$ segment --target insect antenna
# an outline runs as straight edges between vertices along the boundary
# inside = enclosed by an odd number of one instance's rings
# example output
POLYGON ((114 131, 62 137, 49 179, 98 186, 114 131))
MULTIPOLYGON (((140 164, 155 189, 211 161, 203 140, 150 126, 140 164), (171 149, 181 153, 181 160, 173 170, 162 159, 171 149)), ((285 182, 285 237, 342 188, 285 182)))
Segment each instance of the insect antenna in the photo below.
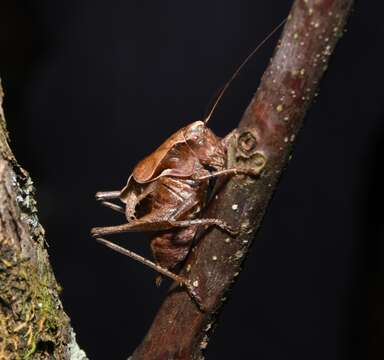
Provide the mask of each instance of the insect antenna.
POLYGON ((204 119, 204 123, 207 124, 214 112, 221 100, 226 91, 242 69, 249 61, 253 56, 271 37, 284 25, 288 18, 286 18, 274 28, 256 47, 245 59, 238 67, 235 71, 230 78, 220 90, 217 97, 208 114, 204 119))

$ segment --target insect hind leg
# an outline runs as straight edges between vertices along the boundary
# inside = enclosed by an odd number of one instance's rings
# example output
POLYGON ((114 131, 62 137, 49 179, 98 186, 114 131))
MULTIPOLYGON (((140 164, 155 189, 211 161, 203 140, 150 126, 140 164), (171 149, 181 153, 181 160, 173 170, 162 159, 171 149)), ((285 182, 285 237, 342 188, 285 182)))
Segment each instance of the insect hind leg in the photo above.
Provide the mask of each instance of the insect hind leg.
POLYGON ((100 237, 95 238, 99 242, 115 251, 127 256, 154 270, 160 274, 169 278, 173 280, 181 285, 185 287, 188 293, 192 299, 198 306, 202 311, 204 308, 202 302, 200 298, 196 292, 195 288, 189 280, 166 269, 136 253, 132 251, 122 247, 110 241, 100 237))

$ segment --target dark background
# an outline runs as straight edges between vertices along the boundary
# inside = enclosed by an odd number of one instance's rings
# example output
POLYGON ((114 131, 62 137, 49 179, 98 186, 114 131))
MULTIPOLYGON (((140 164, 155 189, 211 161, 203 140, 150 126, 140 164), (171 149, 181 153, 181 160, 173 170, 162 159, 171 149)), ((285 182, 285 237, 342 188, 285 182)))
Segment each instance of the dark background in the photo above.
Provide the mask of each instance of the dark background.
MULTIPOLYGON (((88 234, 92 226, 122 223, 121 216, 97 205, 93 194, 98 190, 114 190, 122 187, 136 162, 150 152, 174 131, 203 115, 214 94, 248 53, 287 15, 292 1, 273 0, 194 1, 54 0, 28 1, 2 0, 0 8, 0 72, 6 94, 5 107, 13 148, 20 163, 30 172, 36 184, 41 220, 46 229, 50 255, 56 275, 63 288, 62 298, 81 345, 92 359, 125 359, 141 341, 164 295, 167 287, 155 288, 153 271, 94 242, 88 234)), ((320 90, 320 94, 309 113, 290 165, 284 176, 238 283, 220 318, 220 323, 207 352, 208 359, 309 360, 368 359, 368 344, 383 328, 379 317, 383 315, 382 269, 383 213, 384 97, 383 6, 380 1, 360 1, 355 7, 346 34, 338 46, 320 90)), ((231 87, 210 125, 220 136, 235 126, 255 90, 275 46, 276 36, 254 58, 231 87)), ((127 234, 125 244, 132 249, 148 255, 147 235, 127 234)), ((383 337, 378 336, 379 349, 384 347, 383 337)))

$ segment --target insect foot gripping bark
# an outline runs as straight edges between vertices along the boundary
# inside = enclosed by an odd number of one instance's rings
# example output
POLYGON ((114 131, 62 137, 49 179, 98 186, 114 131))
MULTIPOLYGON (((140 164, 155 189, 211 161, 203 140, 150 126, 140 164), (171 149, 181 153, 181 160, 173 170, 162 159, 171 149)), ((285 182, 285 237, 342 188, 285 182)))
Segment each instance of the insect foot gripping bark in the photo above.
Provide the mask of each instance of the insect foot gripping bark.
POLYGON ((185 287, 194 300, 200 303, 193 284, 187 279, 174 272, 177 267, 187 256, 193 243, 194 238, 199 227, 215 226, 233 235, 238 234, 238 229, 234 229, 221 219, 211 218, 205 218, 201 216, 202 211, 206 206, 210 195, 209 188, 210 182, 218 178, 239 175, 258 176, 264 167, 264 163, 256 169, 236 168, 227 168, 227 143, 231 134, 221 140, 207 127, 203 121, 196 121, 173 134, 156 150, 137 164, 129 178, 125 187, 120 191, 98 192, 95 197, 105 206, 119 212, 125 213, 127 223, 115 226, 92 228, 91 233, 97 240, 116 251, 128 256, 157 271, 160 275, 157 280, 158 285, 162 276, 169 277, 185 287), (131 251, 121 247, 101 237, 121 232, 148 231, 155 232, 150 244, 152 253, 155 261, 153 262, 131 251), (110 200, 120 200, 123 206, 116 204, 110 200))

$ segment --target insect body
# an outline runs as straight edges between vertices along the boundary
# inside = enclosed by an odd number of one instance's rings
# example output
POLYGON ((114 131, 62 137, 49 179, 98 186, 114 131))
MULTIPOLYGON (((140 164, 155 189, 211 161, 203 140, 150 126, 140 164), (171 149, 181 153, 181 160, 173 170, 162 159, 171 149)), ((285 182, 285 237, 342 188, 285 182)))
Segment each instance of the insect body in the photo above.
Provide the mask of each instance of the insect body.
POLYGON ((224 221, 220 219, 201 217, 202 211, 205 207, 209 196, 209 181, 219 177, 241 174, 253 176, 259 175, 265 164, 265 159, 261 153, 262 163, 257 169, 250 169, 228 168, 227 153, 228 141, 232 133, 222 139, 216 136, 206 125, 222 96, 234 78, 251 57, 260 47, 285 21, 284 19, 270 34, 243 62, 222 89, 209 114, 204 121, 196 121, 179 130, 170 137, 156 150, 137 164, 129 178, 125 187, 120 191, 100 192, 96 194, 96 198, 104 205, 125 214, 127 222, 123 224, 115 226, 92 228, 91 234, 110 248, 129 256, 154 269, 162 275, 169 277, 186 286, 190 294, 195 298, 193 288, 189 281, 173 272, 176 266, 185 259, 191 247, 198 228, 202 226, 216 226, 229 233, 234 234, 238 231, 232 228, 224 221), (151 241, 151 249, 155 262, 150 261, 135 253, 106 240, 102 236, 119 233, 136 231, 151 231, 156 232, 151 241), (108 201, 112 199, 119 199, 124 205, 123 207, 108 201))
MULTIPOLYGON (((116 226, 93 228, 92 235, 96 237, 117 233, 139 231, 152 231, 159 232, 151 239, 151 250, 156 262, 153 267, 161 273, 185 284, 185 280, 174 274, 162 271, 175 268, 187 255, 199 226, 206 225, 215 225, 230 233, 236 233, 236 229, 232 228, 222 220, 210 218, 201 218, 200 215, 206 204, 210 179, 218 177, 239 174, 258 175, 262 167, 256 170, 248 169, 227 168, 227 142, 228 138, 220 139, 207 127, 203 121, 197 121, 177 131, 156 150, 137 164, 128 180, 127 185, 119 192, 103 192, 96 195, 106 206, 125 213, 127 223, 116 226), (114 198, 119 198, 125 205, 125 209, 107 201, 114 198)), ((118 251, 123 250, 101 238, 104 243, 118 251)), ((132 257, 133 252, 123 252, 132 257)))

